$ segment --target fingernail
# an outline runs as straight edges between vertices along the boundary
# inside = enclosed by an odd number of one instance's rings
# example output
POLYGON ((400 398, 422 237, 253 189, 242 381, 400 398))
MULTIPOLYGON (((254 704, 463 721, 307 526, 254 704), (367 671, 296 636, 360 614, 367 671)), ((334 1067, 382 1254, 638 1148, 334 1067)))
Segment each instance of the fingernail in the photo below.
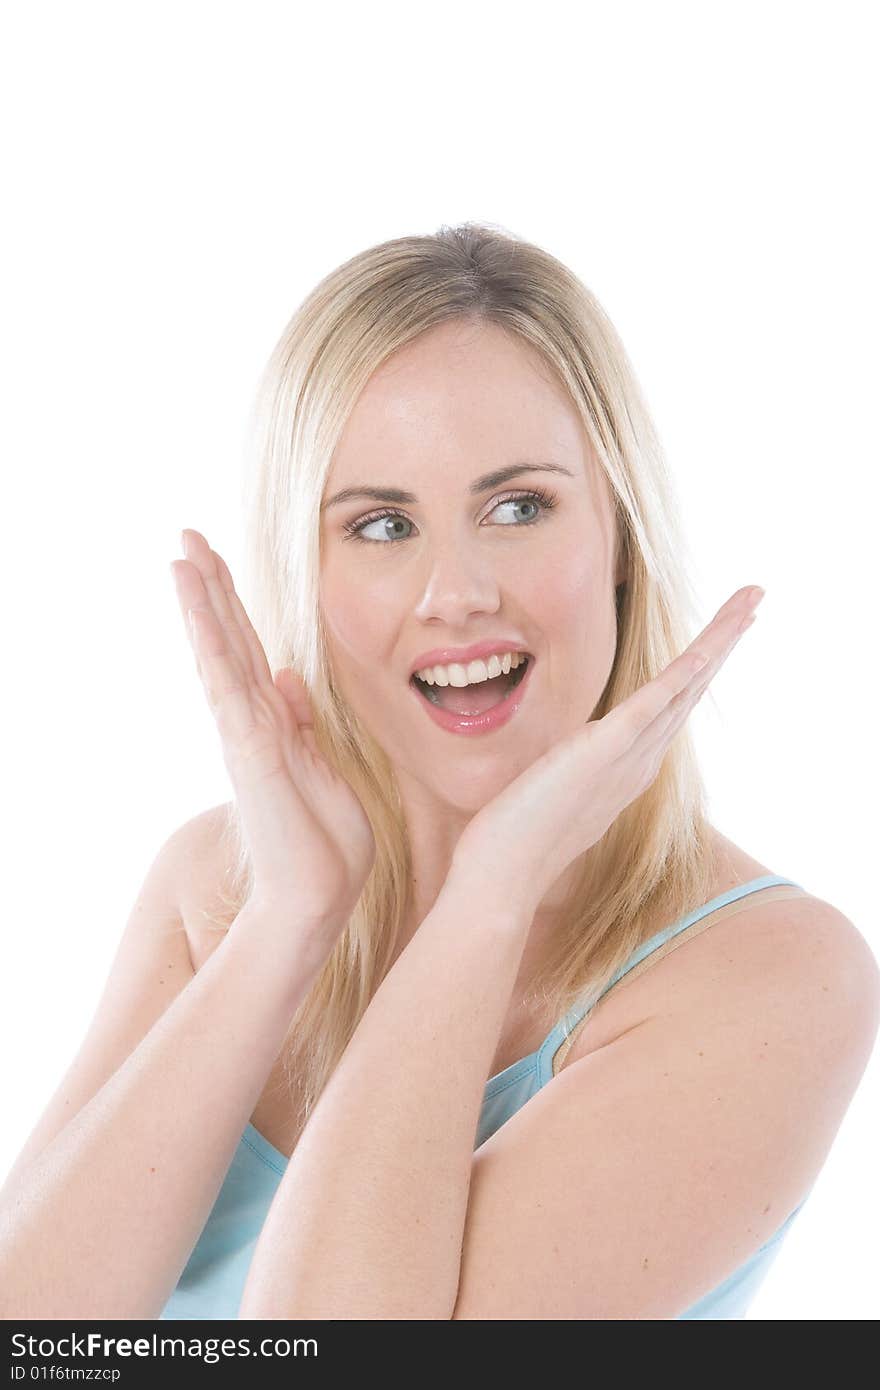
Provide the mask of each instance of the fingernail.
POLYGON ((753 586, 750 592, 750 596, 754 604, 757 605, 763 598, 765 594, 765 590, 759 586, 753 586))
POLYGON ((180 534, 180 543, 185 556, 187 552, 187 546, 186 531, 182 530, 180 534))

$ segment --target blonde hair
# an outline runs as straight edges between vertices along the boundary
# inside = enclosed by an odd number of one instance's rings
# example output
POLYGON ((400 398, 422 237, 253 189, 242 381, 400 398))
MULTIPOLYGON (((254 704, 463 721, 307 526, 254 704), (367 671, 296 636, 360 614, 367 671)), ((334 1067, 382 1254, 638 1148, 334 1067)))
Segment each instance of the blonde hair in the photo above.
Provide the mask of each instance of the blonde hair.
MULTIPOLYGON (((390 964, 404 915, 411 870, 410 851, 393 766, 334 685, 319 602, 320 505, 335 446, 361 390, 387 357, 433 326, 458 317, 498 325, 538 349, 568 391, 612 492, 624 579, 618 593, 618 644, 611 673, 593 718, 599 718, 660 672, 693 638, 698 612, 668 470, 634 373, 617 333, 595 297, 567 267, 544 250, 493 225, 467 223, 430 234, 399 237, 361 252, 328 274, 305 298, 282 333, 261 377, 250 424, 251 453, 245 473, 245 540, 243 598, 273 670, 293 665, 310 690, 319 750, 357 791, 377 843, 375 861, 358 903, 329 958, 292 1020, 282 1055, 290 1095, 304 1124, 390 964)), ((711 892, 711 854, 702 780, 686 723, 670 746, 653 784, 625 810, 584 858, 554 935, 554 950, 532 994, 559 1019, 584 997, 593 1001, 630 954, 655 931, 704 903, 711 892)), ((233 869, 217 926, 227 928, 251 891, 251 870, 241 817, 233 799, 225 831, 233 869)))

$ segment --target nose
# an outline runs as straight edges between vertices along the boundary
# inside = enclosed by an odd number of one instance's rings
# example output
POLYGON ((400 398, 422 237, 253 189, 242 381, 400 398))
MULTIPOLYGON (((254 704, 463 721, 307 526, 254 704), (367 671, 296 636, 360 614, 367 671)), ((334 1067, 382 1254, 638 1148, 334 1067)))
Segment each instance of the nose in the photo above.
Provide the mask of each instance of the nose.
POLYGON ((437 621, 449 630, 463 635, 472 614, 495 614, 500 607, 501 597, 498 581, 491 559, 479 546, 468 547, 452 540, 435 546, 425 562, 424 578, 420 580, 420 593, 415 606, 416 617, 423 622, 437 621))

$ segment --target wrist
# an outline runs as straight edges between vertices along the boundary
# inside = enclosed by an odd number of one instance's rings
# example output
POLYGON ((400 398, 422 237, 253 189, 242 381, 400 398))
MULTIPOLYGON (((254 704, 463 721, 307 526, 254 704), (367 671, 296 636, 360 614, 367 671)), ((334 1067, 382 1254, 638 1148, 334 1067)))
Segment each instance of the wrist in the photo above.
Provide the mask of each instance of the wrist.
POLYGON ((528 930, 533 920, 539 897, 535 894, 532 875, 520 873, 517 865, 506 864, 503 868, 475 842, 470 844, 460 841, 455 850, 443 892, 448 896, 458 896, 470 912, 476 909, 479 920, 494 923, 506 931, 528 930))
POLYGON ((252 949, 258 950, 274 963, 274 968, 315 976, 324 965, 347 922, 348 917, 305 913, 286 903, 281 905, 277 900, 253 897, 248 899, 231 926, 229 934, 240 940, 246 940, 252 949))

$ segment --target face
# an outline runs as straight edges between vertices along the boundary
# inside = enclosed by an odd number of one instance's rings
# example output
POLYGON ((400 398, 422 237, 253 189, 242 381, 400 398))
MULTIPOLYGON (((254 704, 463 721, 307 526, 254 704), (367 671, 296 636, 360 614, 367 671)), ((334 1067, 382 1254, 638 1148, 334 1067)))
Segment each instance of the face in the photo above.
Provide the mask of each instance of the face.
MULTIPOLYGON (((610 675, 616 644, 614 522, 608 486, 591 457, 577 412, 537 352, 493 325, 454 322, 434 328, 394 355, 374 374, 356 404, 335 452, 321 507, 321 601, 335 677, 344 697, 387 754, 397 774, 405 802, 417 803, 451 828, 460 825, 552 745, 590 719, 610 675), (480 724, 461 717, 458 729, 443 727, 409 678, 426 653, 499 640, 502 649, 529 653, 523 685, 507 697, 517 705, 504 722, 486 714, 480 724), (408 493, 407 501, 353 496, 334 503, 335 494, 364 487, 408 493), (515 476, 473 487, 488 474, 524 465, 515 476), (541 471, 535 464, 553 464, 558 471, 541 471)), ((441 697, 464 708, 481 706, 490 699, 488 682, 441 697)))

